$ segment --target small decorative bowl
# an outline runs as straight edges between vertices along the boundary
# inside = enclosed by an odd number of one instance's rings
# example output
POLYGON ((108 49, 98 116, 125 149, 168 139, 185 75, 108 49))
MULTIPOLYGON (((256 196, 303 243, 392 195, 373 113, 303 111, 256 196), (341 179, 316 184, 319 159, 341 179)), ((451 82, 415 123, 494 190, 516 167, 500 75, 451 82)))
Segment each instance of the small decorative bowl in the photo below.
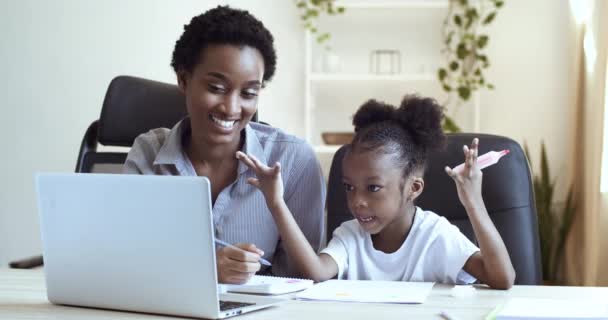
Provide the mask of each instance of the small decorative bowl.
POLYGON ((354 136, 354 132, 323 132, 322 134, 322 138, 325 144, 332 145, 342 145, 351 143, 354 136))

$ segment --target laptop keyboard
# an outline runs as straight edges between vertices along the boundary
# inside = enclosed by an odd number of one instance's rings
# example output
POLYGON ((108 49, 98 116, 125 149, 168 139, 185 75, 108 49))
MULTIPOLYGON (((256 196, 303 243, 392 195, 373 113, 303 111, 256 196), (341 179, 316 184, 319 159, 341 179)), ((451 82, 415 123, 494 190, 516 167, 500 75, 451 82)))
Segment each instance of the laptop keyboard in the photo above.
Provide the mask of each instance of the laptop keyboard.
POLYGON ((255 303, 247 303, 231 301, 224 301, 220 300, 220 311, 224 311, 248 306, 255 305, 255 303))

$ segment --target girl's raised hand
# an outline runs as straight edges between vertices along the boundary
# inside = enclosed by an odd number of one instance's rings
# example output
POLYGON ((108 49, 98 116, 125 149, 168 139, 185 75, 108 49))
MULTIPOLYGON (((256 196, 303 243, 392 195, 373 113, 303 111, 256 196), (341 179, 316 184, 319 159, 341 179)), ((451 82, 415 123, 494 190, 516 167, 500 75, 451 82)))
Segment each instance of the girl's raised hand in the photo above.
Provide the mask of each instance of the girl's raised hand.
POLYGON ((446 166, 445 169, 446 173, 455 181, 459 197, 460 200, 465 207, 469 208, 483 203, 481 195, 482 177, 482 173, 477 163, 479 139, 474 138, 470 148, 464 144, 463 151, 465 159, 465 164, 463 169, 461 172, 457 172, 446 166))
POLYGON ((283 184, 281 176, 281 168, 280 163, 277 162, 273 167, 269 167, 258 160, 255 156, 246 154, 240 151, 237 151, 236 158, 241 161, 254 171, 257 177, 258 178, 248 178, 248 183, 260 189, 264 195, 268 206, 271 207, 277 204, 281 201, 283 201, 283 192, 284 194, 283 184))

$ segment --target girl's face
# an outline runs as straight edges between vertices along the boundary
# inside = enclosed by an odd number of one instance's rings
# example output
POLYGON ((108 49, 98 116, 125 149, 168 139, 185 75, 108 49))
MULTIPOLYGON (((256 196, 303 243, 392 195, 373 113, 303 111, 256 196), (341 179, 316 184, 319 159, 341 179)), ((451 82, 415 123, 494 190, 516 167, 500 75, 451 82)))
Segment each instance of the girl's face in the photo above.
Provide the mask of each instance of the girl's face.
POLYGON ((348 206, 351 212, 365 230, 372 235, 387 229, 395 229, 398 233, 405 232, 410 226, 406 209, 412 206, 412 201, 422 190, 423 184, 422 179, 410 175, 407 179, 403 177, 403 169, 395 163, 392 155, 380 153, 376 151, 352 152, 352 150, 345 154, 343 161, 343 181, 346 191, 348 206))
POLYGON ((185 72, 178 75, 179 86, 185 95, 188 113, 191 119, 192 133, 194 138, 205 139, 208 144, 223 144, 238 143, 240 139, 240 133, 251 119, 257 109, 258 95, 261 89, 264 70, 263 58, 257 49, 247 46, 223 45, 210 45, 201 51, 199 62, 191 73, 185 72))

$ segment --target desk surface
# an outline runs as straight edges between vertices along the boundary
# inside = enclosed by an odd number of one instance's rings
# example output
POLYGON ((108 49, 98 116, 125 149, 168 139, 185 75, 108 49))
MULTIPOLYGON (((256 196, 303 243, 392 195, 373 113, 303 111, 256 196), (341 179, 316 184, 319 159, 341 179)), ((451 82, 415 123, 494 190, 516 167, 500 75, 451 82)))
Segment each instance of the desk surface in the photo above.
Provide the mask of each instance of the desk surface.
MULTIPOLYGON (((608 297, 608 287, 560 287, 538 286, 516 286, 507 291, 492 290, 481 286, 477 287, 474 295, 468 298, 450 296, 451 285, 434 285, 431 295, 425 303, 420 305, 374 304, 300 301, 290 300, 280 306, 242 315, 233 319, 365 319, 441 319, 438 314, 443 310, 460 319, 483 319, 496 306, 502 303, 509 297, 569 298, 608 297)), ((49 303, 46 297, 44 277, 42 270, 22 270, 0 269, 0 319, 167 319, 178 319, 180 318, 86 308, 60 306, 49 303)))

